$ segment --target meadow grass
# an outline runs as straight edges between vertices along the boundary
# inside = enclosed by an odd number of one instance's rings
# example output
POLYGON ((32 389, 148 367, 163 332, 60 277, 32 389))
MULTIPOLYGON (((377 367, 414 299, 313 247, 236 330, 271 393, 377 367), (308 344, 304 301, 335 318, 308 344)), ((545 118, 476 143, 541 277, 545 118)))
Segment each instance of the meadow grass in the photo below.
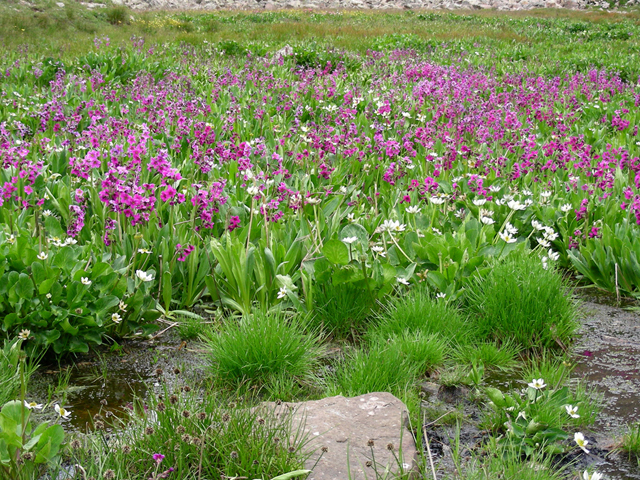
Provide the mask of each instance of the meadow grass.
POLYGON ((90 10, 70 1, 61 9, 53 0, 36 0, 31 8, 12 0, 0 6, 0 44, 9 51, 19 47, 46 56, 70 59, 91 50, 94 39, 109 37, 112 44, 128 44, 132 37, 145 39, 145 44, 176 43, 196 45, 233 41, 243 46, 237 52, 257 52, 274 51, 288 44, 324 51, 329 47, 359 52, 384 49, 413 49, 439 59, 462 55, 470 65, 484 65, 498 71, 516 71, 526 65, 529 70, 550 75, 596 68, 616 70, 626 79, 634 80, 640 72, 637 54, 640 14, 633 9, 623 14, 597 11, 542 10, 523 12, 506 12, 334 11, 308 11, 292 10, 271 12, 195 11, 134 11, 119 6, 90 10))
POLYGON ((207 357, 213 378, 217 383, 234 388, 241 388, 255 392, 266 391, 290 397, 296 386, 306 385, 310 386, 316 383, 315 373, 324 351, 320 337, 312 333, 305 333, 305 327, 298 317, 288 317, 281 313, 266 313, 259 311, 236 320, 227 319, 218 330, 209 332, 203 336, 207 352, 207 357))
POLYGON ((548 348, 566 348, 571 342, 577 326, 575 304, 571 297, 571 291, 560 273, 552 268, 546 269, 537 256, 525 254, 509 255, 504 261, 495 265, 486 278, 473 281, 465 293, 464 305, 477 332, 478 337, 500 341, 514 341, 524 349, 537 350, 548 348))
POLYGON ((95 431, 88 435, 78 436, 70 442, 67 461, 83 466, 85 478, 174 478, 186 479, 246 477, 268 479, 280 474, 302 468, 307 453, 306 438, 299 424, 294 424, 290 416, 277 417, 271 408, 254 408, 250 405, 238 404, 227 398, 210 393, 203 396, 201 390, 185 383, 174 392, 164 384, 160 395, 151 397, 137 403, 129 416, 122 419, 98 415, 94 422, 95 431), (105 428, 117 433, 117 441, 106 441, 105 428), (157 476, 170 469, 174 469, 168 477, 157 476), (163 455, 159 463, 153 454, 163 455))
POLYGON ((425 288, 417 288, 410 291, 406 296, 392 299, 367 332, 367 338, 387 338, 407 332, 411 333, 438 334, 444 339, 451 343, 467 344, 472 337, 472 326, 455 307, 441 299, 434 299, 425 288))

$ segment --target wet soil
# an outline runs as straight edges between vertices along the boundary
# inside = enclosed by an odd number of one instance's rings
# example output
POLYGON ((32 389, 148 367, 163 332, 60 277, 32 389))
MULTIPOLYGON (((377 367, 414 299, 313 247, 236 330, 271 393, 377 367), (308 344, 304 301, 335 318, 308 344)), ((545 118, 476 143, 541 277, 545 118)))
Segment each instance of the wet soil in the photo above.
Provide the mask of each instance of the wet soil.
POLYGON ((184 342, 174 332, 169 332, 156 340, 139 340, 122 342, 120 351, 110 351, 106 347, 90 354, 78 356, 74 362, 57 366, 42 366, 31 379, 29 387, 29 395, 40 402, 61 402, 73 415, 63 423, 66 430, 70 432, 84 432, 92 428, 94 415, 122 417, 132 406, 134 399, 144 399, 150 390, 160 392, 165 386, 172 392, 179 384, 196 382, 203 377, 202 367, 204 363, 196 343, 184 342))
POLYGON ((614 305, 610 297, 598 295, 586 297, 581 306, 584 316, 580 333, 575 349, 577 366, 573 373, 574 377, 582 379, 602 393, 603 403, 601 412, 592 428, 595 439, 599 445, 613 450, 597 470, 605 474, 606 478, 622 480, 640 480, 640 468, 633 458, 630 462, 626 455, 616 450, 617 443, 629 424, 640 420, 640 315, 629 308, 636 308, 628 303, 623 309, 614 305))

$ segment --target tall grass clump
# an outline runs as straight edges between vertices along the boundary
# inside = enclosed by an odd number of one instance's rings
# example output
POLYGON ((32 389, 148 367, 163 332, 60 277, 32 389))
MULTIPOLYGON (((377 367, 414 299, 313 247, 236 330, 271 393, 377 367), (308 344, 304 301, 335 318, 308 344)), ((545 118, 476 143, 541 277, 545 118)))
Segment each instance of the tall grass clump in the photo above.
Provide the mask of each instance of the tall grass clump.
POLYGON ((577 327, 576 316, 576 307, 570 295, 571 291, 559 272, 551 267, 546 269, 536 255, 513 254, 495 266, 485 279, 480 279, 470 284, 465 295, 465 306, 478 337, 500 341, 513 339, 525 349, 534 349, 563 347, 569 343, 577 327))
POLYGON ((622 437, 621 449, 626 452, 628 452, 629 456, 635 456, 637 459, 640 466, 640 421, 634 424, 629 426, 626 433, 622 437))
POLYGON ((426 335, 433 334, 439 334, 448 341, 458 343, 467 343, 470 339, 470 326, 456 308, 442 299, 432 299, 427 289, 414 289, 406 296, 394 300, 379 317, 377 325, 371 328, 368 333, 368 338, 387 338, 407 332, 415 333, 419 332, 426 335))
POLYGON ((365 331, 372 309, 373 303, 370 297, 366 295, 359 289, 348 283, 344 283, 337 285, 328 282, 314 287, 314 314, 309 325, 321 329, 327 334, 339 339, 354 337, 365 331))
POLYGON ((261 390, 277 384, 302 385, 313 383, 315 371, 325 348, 320 344, 320 337, 313 333, 305 333, 304 328, 298 317, 290 318, 281 313, 268 313, 257 311, 253 314, 244 316, 237 321, 227 320, 219 330, 208 332, 204 338, 208 350, 207 354, 214 379, 219 383, 232 387, 247 387, 261 390))

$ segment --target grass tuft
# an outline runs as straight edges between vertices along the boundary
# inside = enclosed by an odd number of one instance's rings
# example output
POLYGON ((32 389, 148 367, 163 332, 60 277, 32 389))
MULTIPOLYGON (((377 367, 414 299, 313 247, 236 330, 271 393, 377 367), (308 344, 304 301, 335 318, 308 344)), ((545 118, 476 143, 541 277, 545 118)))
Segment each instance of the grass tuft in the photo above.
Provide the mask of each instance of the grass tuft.
POLYGON ((577 327, 576 316, 576 306, 570 296, 570 290, 560 273, 553 269, 545 269, 537 256, 522 254, 514 254, 495 266, 485 279, 472 282, 465 295, 465 304, 480 338, 499 341, 513 340, 524 349, 535 350, 563 347, 570 343, 577 327))
MULTIPOLYGON (((297 318, 288 318, 280 313, 272 313, 256 312, 237 321, 229 320, 217 331, 210 332, 204 338, 208 351, 208 358, 214 378, 217 382, 235 388, 242 386, 260 391, 266 387, 285 384, 292 385, 292 380, 299 384, 305 384, 314 381, 314 372, 325 349, 320 343, 320 337, 312 333, 306 334, 302 325, 297 318)), ((275 388, 281 393, 282 388, 275 388)))

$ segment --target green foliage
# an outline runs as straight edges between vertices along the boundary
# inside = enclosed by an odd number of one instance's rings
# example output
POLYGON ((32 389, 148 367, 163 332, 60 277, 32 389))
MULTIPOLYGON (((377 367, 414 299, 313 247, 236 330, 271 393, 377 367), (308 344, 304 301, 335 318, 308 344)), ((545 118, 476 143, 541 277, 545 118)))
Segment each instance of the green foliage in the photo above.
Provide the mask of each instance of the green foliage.
POLYGON ((23 234, 16 237, 7 237, 0 249, 0 310, 3 316, 2 330, 14 338, 22 330, 26 337, 33 337, 35 341, 26 345, 30 351, 37 347, 51 348, 58 354, 69 352, 87 352, 90 344, 101 344, 105 333, 119 328, 112 316, 118 309, 118 305, 127 290, 127 285, 108 263, 98 262, 91 265, 83 255, 83 248, 73 245, 55 247, 39 254, 31 236, 23 234), (37 258, 45 254, 46 258, 37 258))
POLYGON ((489 404, 497 414, 498 421, 494 422, 493 428, 499 431, 507 428, 499 443, 509 451, 515 452, 519 455, 525 454, 529 456, 535 453, 554 454, 562 453, 565 447, 560 443, 567 439, 569 435, 561 428, 568 422, 563 419, 563 415, 569 418, 564 406, 570 404, 571 398, 567 387, 554 390, 550 389, 544 390, 529 387, 524 395, 506 395, 494 388, 486 388, 485 392, 489 400, 489 404), (540 414, 545 414, 543 420, 540 414))
POLYGON ((30 421, 31 409, 27 408, 20 399, 5 403, 0 412, 0 470, 10 478, 24 480, 36 478, 43 473, 43 467, 47 467, 53 472, 60 461, 60 449, 64 441, 65 436, 63 428, 58 424, 50 425, 46 422, 41 423, 34 427, 30 421))
POLYGON ((315 373, 324 350, 320 343, 320 338, 312 333, 307 334, 299 317, 287 318, 283 313, 267 313, 256 311, 251 315, 246 315, 238 320, 227 319, 218 331, 207 333, 205 340, 212 373, 216 381, 227 386, 261 390, 277 383, 288 385, 293 388, 310 387, 316 380, 315 373))
POLYGON ((464 299, 466 309, 480 338, 493 339, 500 341, 512 339, 525 349, 555 348, 568 345, 571 341, 576 328, 576 307, 570 296, 570 290, 560 274, 552 268, 546 269, 536 255, 518 254, 507 257, 504 261, 495 265, 486 278, 477 280, 469 286, 464 299))
POLYGON ((640 247, 637 241, 638 227, 627 220, 612 226, 605 223, 602 227, 602 238, 588 239, 584 247, 578 250, 570 250, 569 255, 572 264, 579 273, 590 282, 612 293, 621 293, 638 297, 640 293, 640 247))

